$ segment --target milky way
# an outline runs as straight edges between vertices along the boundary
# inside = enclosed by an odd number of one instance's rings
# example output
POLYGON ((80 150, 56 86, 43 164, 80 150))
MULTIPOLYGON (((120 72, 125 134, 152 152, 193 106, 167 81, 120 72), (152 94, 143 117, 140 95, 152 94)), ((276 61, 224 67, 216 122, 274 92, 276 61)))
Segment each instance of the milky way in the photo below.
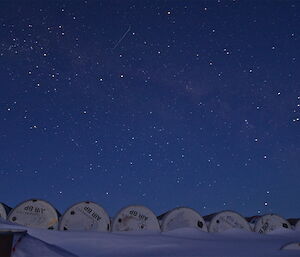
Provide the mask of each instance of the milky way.
POLYGON ((0 182, 0 201, 12 206, 28 198, 41 198, 49 201, 61 211, 78 201, 89 200, 101 204, 112 216, 120 208, 130 204, 145 204, 158 215, 176 206, 191 206, 203 215, 226 209, 235 210, 246 216, 273 212, 288 217, 299 216, 299 203, 300 135, 300 14, 300 3, 295 1, 65 1, 0 1, 0 8, 0 182))

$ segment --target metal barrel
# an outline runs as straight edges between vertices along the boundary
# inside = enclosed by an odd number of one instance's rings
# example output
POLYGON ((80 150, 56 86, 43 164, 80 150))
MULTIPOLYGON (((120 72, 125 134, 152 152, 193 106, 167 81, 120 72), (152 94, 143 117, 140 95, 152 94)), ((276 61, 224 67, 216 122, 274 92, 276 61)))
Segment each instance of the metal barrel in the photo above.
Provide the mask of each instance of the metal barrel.
POLYGON ((178 228, 182 228, 191 227, 199 229, 203 231, 208 231, 206 224, 202 216, 197 212, 191 208, 185 207, 179 207, 171 210, 159 216, 158 219, 160 223, 162 232, 173 230, 178 228))
POLYGON ((230 210, 225 210, 227 211, 223 211, 205 216, 204 219, 205 221, 209 222, 208 231, 211 232, 220 232, 225 231, 229 229, 241 229, 249 231, 253 231, 252 230, 249 224, 245 218, 238 213, 230 210))
POLYGON ((12 208, 3 203, 0 203, 0 218, 7 219, 7 217, 12 208))
POLYGON ((37 228, 41 228, 53 230, 56 230, 58 226, 58 220, 60 215, 58 211, 48 202, 43 200, 37 199, 31 199, 24 201, 19 204, 13 209, 11 211, 8 216, 8 220, 15 223, 25 226, 37 228))
POLYGON ((156 231, 160 231, 160 226, 156 216, 150 209, 144 206, 138 205, 132 205, 124 208, 119 211, 113 220, 112 227, 112 232, 121 231, 156 231))
POLYGON ((254 230, 256 232, 266 234, 264 233, 268 233, 277 229, 291 229, 291 226, 289 222, 285 219, 278 215, 274 214, 266 214, 257 219, 255 223, 254 230))
POLYGON ((89 201, 83 201, 85 202, 80 202, 73 205, 65 211, 65 212, 61 217, 59 221, 59 230, 65 231, 70 230, 98 231, 110 231, 110 220, 109 216, 105 210, 101 206, 96 203, 89 201))

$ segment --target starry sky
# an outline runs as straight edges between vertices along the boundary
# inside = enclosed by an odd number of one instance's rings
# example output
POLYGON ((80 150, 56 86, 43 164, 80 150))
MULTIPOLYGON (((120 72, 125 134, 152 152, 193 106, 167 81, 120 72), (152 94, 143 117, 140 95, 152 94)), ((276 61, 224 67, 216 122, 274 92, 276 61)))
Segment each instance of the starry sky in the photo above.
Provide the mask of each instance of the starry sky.
POLYGON ((149 207, 158 215, 177 206, 189 206, 204 215, 227 209, 238 211, 245 216, 274 212, 287 218, 300 216, 299 196, 300 190, 300 1, 206 1, 108 0, 104 1, 6 0, 0 2, 0 183, 0 201, 13 207, 20 202, 34 197, 48 200, 61 212, 76 202, 86 200, 98 202, 113 216, 121 208, 130 204, 141 204, 149 207))

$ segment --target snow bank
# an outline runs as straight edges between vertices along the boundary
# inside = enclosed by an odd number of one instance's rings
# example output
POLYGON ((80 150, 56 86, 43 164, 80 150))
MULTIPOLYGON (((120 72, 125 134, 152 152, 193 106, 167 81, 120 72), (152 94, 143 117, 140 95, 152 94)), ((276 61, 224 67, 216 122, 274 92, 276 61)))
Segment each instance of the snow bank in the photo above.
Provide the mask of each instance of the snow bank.
POLYGON ((300 250, 280 250, 281 247, 289 243, 300 242, 300 232, 291 230, 278 231, 268 235, 245 231, 246 230, 233 229, 218 233, 209 233, 193 228, 183 228, 163 233, 146 231, 126 232, 116 232, 112 233, 102 232, 90 232, 52 231, 40 229, 29 228, 25 228, 21 226, 0 223, 0 229, 27 229, 28 235, 17 248, 12 257, 40 257, 44 256, 63 257, 75 256, 86 257, 144 257, 148 256, 155 257, 173 256, 190 257, 194 256, 203 257, 300 257, 300 250))
POLYGON ((54 245, 51 245, 27 234, 16 244, 12 256, 15 257, 38 257, 36 256, 43 257, 76 257, 76 255, 72 254, 61 248, 54 245))

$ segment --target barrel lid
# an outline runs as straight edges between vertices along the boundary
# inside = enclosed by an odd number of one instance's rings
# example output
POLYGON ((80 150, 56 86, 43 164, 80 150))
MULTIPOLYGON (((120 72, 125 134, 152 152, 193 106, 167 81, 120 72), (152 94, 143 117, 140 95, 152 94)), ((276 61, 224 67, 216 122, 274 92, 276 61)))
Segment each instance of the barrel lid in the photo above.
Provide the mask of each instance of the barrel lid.
POLYGON ((88 201, 83 201, 85 202, 80 202, 73 205, 65 211, 59 222, 59 230, 83 230, 104 231, 110 231, 110 219, 107 213, 101 206, 96 203, 88 201))
POLYGON ((208 230, 205 222, 202 216, 197 212, 194 209, 186 207, 179 207, 173 209, 161 216, 161 227, 162 231, 168 231, 173 230, 179 228, 190 227, 197 228, 203 231, 207 231, 208 230))
POLYGON ((262 216, 258 219, 257 220, 255 224, 254 231, 260 233, 267 233, 277 229, 281 229, 283 228, 287 229, 291 229, 291 226, 289 222, 285 219, 278 215, 274 214, 267 214, 262 216))
POLYGON ((251 228, 249 224, 243 216, 242 216, 238 213, 230 210, 226 210, 215 214, 214 215, 210 222, 209 227, 209 232, 221 232, 229 229, 233 229, 233 228, 246 230, 251 231, 251 228))
POLYGON ((149 231, 160 231, 160 227, 156 216, 150 209, 144 206, 138 205, 132 205, 124 208, 120 210, 116 216, 113 221, 112 227, 112 231, 142 231, 146 230, 149 231))
POLYGON ((11 211, 8 216, 8 220, 15 223, 26 226, 30 227, 50 229, 57 229, 58 217, 58 213, 54 207, 48 202, 43 200, 37 199, 30 199, 23 202, 18 205, 13 209, 11 211))

